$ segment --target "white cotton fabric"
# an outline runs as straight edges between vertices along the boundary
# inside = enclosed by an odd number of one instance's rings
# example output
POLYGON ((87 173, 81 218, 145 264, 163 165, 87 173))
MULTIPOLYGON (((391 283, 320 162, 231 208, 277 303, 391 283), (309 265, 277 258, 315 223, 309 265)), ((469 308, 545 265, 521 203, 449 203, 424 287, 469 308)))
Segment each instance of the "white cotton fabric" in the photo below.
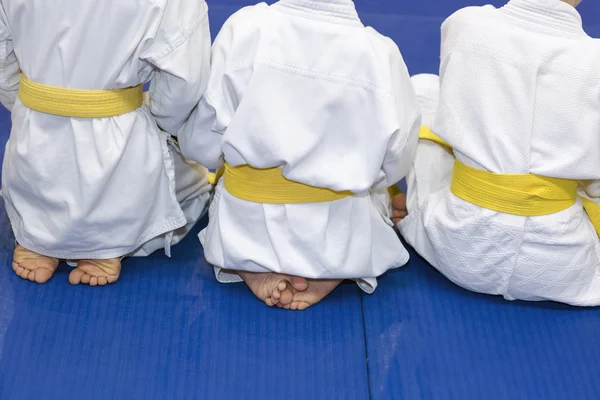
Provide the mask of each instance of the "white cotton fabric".
MULTIPOLYGON (((419 204, 426 200, 429 195, 449 185, 455 159, 451 150, 428 140, 420 140, 416 151, 412 167, 406 176, 407 190, 407 209, 411 213, 418 209, 419 204)), ((439 99, 439 76, 431 74, 420 74, 412 77, 412 82, 418 98, 422 114, 422 124, 430 128, 435 120, 439 99)))
MULTIPOLYGON (((580 16, 574 8, 558 0, 513 0, 499 10, 491 6, 466 8, 452 15, 443 25, 439 108, 432 130, 452 146, 457 159, 470 166, 497 173, 529 173, 558 178, 587 180, 580 190, 596 202, 600 195, 600 43, 588 37, 582 29, 580 16)), ((452 281, 465 288, 482 293, 501 295, 510 300, 551 300, 581 306, 600 305, 600 241, 579 201, 567 210, 547 216, 525 217, 500 213, 478 207, 455 197, 449 190, 452 168, 448 153, 433 143, 421 141, 413 168, 409 176, 408 205, 409 216, 399 224, 400 232, 416 250, 452 281)))
POLYGON ((3 164, 3 194, 7 210, 17 241, 26 248, 45 255, 65 259, 110 258, 133 254, 142 255, 177 242, 202 213, 210 196, 206 169, 185 162, 168 143, 169 134, 176 133, 200 99, 207 82, 209 66, 210 38, 206 3, 201 0, 62 0, 50 1, 0 0, 0 99, 12 112, 13 125, 3 164), (121 116, 98 119, 67 118, 40 113, 26 108, 18 99, 19 67, 33 82, 70 89, 107 89, 131 87, 152 80, 150 88, 151 105, 121 116))
POLYGON ((238 281, 237 275, 228 273, 221 268, 258 272, 276 272, 311 278, 355 278, 366 292, 372 292, 376 286, 376 278, 388 270, 405 264, 409 257, 393 229, 390 219, 386 187, 399 181, 409 169, 417 142, 420 112, 405 64, 396 44, 360 22, 352 0, 282 0, 271 6, 262 4, 242 9, 226 22, 213 47, 211 77, 204 97, 179 136, 184 155, 211 168, 222 167, 224 159, 232 166, 247 164, 259 168, 280 167, 288 179, 315 186, 355 192, 355 196, 329 203, 277 205, 252 203, 235 198, 219 185, 210 209, 210 224, 200 235, 207 260, 216 267, 219 281, 238 281))

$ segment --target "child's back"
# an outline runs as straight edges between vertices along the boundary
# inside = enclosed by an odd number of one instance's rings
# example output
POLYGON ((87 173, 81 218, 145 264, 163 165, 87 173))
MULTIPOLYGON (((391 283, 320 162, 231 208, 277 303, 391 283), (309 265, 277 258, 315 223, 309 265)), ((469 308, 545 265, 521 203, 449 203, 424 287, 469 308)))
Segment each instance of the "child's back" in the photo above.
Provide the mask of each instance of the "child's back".
MULTIPOLYGON (((156 123, 168 133, 176 133, 200 98, 206 83, 210 42, 206 3, 202 0, 102 0, 2 0, 0 12, 0 90, 2 102, 12 110, 13 126, 5 157, 3 171, 3 191, 9 216, 19 245, 46 257, 78 260, 119 258, 137 251, 147 242, 164 234, 168 235, 158 247, 168 246, 172 243, 170 233, 188 223, 175 192, 175 171, 177 163, 167 145, 166 133, 159 133, 156 123), (151 78, 152 110, 138 103, 131 110, 106 117, 71 117, 70 110, 63 114, 37 108, 44 85, 61 90, 90 90, 93 97, 99 90, 138 89, 151 78), (22 82, 19 100, 19 67, 35 90, 27 95, 22 82)), ((206 204, 207 194, 198 202, 206 204)))
POLYGON ((419 111, 404 63, 395 43, 361 24, 351 0, 283 0, 272 6, 262 4, 241 10, 226 23, 214 45, 211 76, 206 95, 189 123, 199 132, 195 135, 181 135, 182 148, 186 155, 210 167, 222 167, 221 153, 231 167, 248 165, 257 169, 278 168, 290 181, 337 192, 355 193, 335 200, 297 202, 292 198, 273 205, 272 199, 250 201, 232 193, 225 173, 225 189, 217 188, 209 227, 201 234, 207 259, 217 267, 254 272, 274 272, 314 279, 359 278, 364 290, 373 291, 376 277, 387 270, 404 264, 408 258, 390 225, 389 219, 378 212, 370 193, 373 188, 383 189, 396 182, 406 173, 414 150, 419 122, 419 111))
MULTIPOLYGON (((440 103, 433 131, 452 147, 458 161, 464 165, 497 174, 528 174, 540 177, 574 180, 600 180, 600 44, 587 36, 582 29, 580 16, 574 8, 557 0, 512 0, 504 8, 474 7, 461 10, 448 19, 443 27, 440 103)), ((453 281, 471 290, 528 300, 547 299, 582 305, 600 304, 600 244, 596 233, 579 200, 552 212, 505 211, 497 204, 489 208, 474 204, 480 200, 464 201, 455 177, 451 191, 449 181, 437 193, 419 194, 419 204, 401 224, 402 233, 415 248, 453 281)), ((586 186, 590 197, 600 197, 600 190, 594 193, 593 186, 586 186)), ((422 180, 426 180, 425 165, 415 165, 424 172, 422 180)), ((515 201, 517 206, 528 205, 529 201, 515 201)))
POLYGON ((441 72, 441 103, 434 129, 447 138, 461 160, 495 173, 527 173, 559 178, 580 179, 600 179, 600 113, 598 109, 600 102, 600 43, 584 34, 576 10, 556 0, 522 0, 512 2, 498 10, 490 7, 462 9, 445 22, 441 72), (531 5, 553 3, 561 7, 556 10, 546 10, 549 15, 531 5))

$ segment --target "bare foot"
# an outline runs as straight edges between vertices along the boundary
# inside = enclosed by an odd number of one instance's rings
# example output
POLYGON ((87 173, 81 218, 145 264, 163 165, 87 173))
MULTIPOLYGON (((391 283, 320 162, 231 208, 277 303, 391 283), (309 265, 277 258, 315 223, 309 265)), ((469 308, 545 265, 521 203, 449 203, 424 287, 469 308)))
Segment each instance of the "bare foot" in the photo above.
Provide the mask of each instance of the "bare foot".
POLYGON ((392 199, 392 205, 393 209, 392 214, 392 220, 395 225, 404 219, 408 215, 406 203, 406 195, 402 193, 395 195, 392 199))
POLYGON ((59 260, 54 258, 44 256, 26 249, 18 244, 14 251, 12 267, 16 274, 22 278, 34 282, 42 284, 47 282, 51 278, 58 267, 59 260))
POLYGON ((279 304, 280 308, 302 311, 318 303, 328 295, 344 281, 334 279, 332 280, 308 280, 308 287, 306 291, 295 291, 293 294, 292 301, 288 304, 279 304))
POLYGON ((256 273, 244 271, 236 271, 259 300, 264 301, 267 306, 271 307, 280 303, 289 305, 292 302, 293 290, 287 276, 275 273, 256 273))
POLYGON ((77 286, 79 283, 88 284, 91 286, 102 286, 116 282, 118 280, 121 268, 121 262, 120 258, 112 258, 114 259, 98 260, 81 260, 77 263, 77 267, 70 273, 69 278, 70 283, 77 286))
POLYGON ((288 280, 293 288, 294 290, 302 292, 308 289, 308 282, 306 278, 295 276, 288 276, 288 280))
POLYGON ((290 305, 293 299, 294 293, 306 291, 308 288, 308 283, 307 279, 302 277, 289 275, 283 275, 287 282, 285 289, 281 290, 277 290, 279 293, 279 297, 277 301, 272 301, 273 305, 277 305, 280 308, 287 305, 290 305))

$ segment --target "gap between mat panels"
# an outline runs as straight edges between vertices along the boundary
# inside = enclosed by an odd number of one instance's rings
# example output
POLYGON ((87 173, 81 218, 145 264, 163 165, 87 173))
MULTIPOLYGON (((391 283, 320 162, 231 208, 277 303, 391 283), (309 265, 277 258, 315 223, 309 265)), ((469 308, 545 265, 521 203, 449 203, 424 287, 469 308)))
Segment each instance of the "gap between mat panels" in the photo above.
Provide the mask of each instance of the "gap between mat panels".
POLYGON ((365 312, 364 303, 365 295, 361 290, 360 297, 361 312, 363 333, 363 339, 365 352, 365 356, 367 379, 367 384, 369 400, 372 400, 371 381, 370 377, 369 358, 369 354, 367 336, 365 318, 365 312))

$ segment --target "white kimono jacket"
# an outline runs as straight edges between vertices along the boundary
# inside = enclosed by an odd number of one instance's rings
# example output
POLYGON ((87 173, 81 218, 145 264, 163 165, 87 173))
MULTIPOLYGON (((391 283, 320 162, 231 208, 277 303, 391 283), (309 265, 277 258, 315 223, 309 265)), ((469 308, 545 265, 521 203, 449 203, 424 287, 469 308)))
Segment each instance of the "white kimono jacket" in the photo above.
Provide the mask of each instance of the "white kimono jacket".
POLYGON ((221 282, 239 280, 238 274, 228 274, 220 268, 260 272, 277 272, 311 278, 357 278, 364 291, 371 292, 376 288, 376 278, 388 270, 405 264, 410 256, 401 244, 390 222, 386 187, 399 181, 409 169, 417 142, 420 112, 405 64, 397 47, 393 42, 361 24, 351 0, 282 0, 271 6, 262 4, 242 9, 227 21, 213 46, 211 75, 206 93, 179 137, 184 155, 211 168, 222 167, 225 159, 232 166, 247 164, 257 168, 281 167, 286 178, 313 186, 352 191, 355 196, 328 203, 277 205, 247 202, 234 197, 219 185, 209 212, 210 224, 200 235, 207 260, 216 267, 217 277, 221 282))
POLYGON ((6 207, 17 241, 26 248, 45 255, 64 259, 111 258, 131 254, 144 255, 180 240, 204 211, 210 195, 206 169, 185 162, 168 144, 168 133, 176 133, 199 100, 206 86, 209 69, 210 37, 206 3, 202 0, 101 0, 58 0, 54 1, 0 0, 0 100, 12 113, 13 125, 3 164, 2 189, 6 207), (67 118, 40 113, 27 108, 18 100, 19 68, 34 82, 70 89, 108 89, 134 86, 152 79, 150 90, 152 104, 121 116, 98 119, 67 118), (160 133, 157 124, 167 133, 160 133))
MULTIPOLYGON (((476 168, 502 174, 530 174, 587 181, 581 186, 581 194, 597 202, 600 197, 600 42, 589 38, 582 29, 581 18, 574 8, 557 0, 513 0, 500 10, 490 6, 465 8, 452 15, 442 26, 442 43, 439 109, 432 130, 452 146, 456 157, 464 163, 476 168)), ((408 217, 399 224, 401 232, 408 242, 435 267, 460 286, 478 292, 502 295, 507 299, 550 300, 584 306, 600 305, 600 241, 579 200, 569 209, 551 215, 531 217, 504 214, 479 207, 455 197, 449 190, 452 172, 452 159, 440 146, 421 140, 408 181, 408 217)))

